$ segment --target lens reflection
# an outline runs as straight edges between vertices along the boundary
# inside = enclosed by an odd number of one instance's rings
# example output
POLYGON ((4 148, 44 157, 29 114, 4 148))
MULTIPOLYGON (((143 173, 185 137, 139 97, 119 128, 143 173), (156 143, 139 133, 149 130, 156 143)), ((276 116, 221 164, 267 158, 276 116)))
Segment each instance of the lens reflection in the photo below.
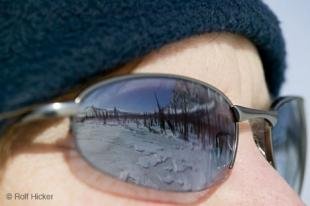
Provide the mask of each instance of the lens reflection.
POLYGON ((235 126, 229 104, 224 97, 213 90, 201 84, 183 79, 170 77, 133 77, 126 79, 122 79, 100 86, 91 92, 82 100, 81 105, 83 109, 73 120, 72 130, 75 137, 77 146, 83 157, 94 167, 108 174, 124 181, 155 189, 174 191, 198 191, 207 188, 219 179, 223 179, 227 174, 229 165, 233 158, 234 145, 236 140, 235 131, 235 126))
POLYGON ((278 121, 276 126, 272 129, 273 137, 273 149, 275 164, 277 169, 281 175, 290 185, 295 191, 300 192, 302 184, 305 165, 306 140, 305 125, 303 113, 303 103, 301 99, 293 99, 280 104, 275 106, 278 112, 278 121))

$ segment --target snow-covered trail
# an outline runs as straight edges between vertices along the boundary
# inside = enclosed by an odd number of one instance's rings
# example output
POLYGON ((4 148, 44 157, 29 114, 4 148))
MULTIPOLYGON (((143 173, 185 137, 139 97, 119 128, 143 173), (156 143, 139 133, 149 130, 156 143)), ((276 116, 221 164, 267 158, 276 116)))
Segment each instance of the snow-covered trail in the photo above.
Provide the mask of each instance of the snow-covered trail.
MULTIPOLYGON (((220 153, 219 149, 202 148, 200 143, 194 138, 187 142, 175 136, 167 130, 167 134, 152 133, 146 128, 142 126, 138 127, 135 123, 130 123, 124 126, 116 124, 104 124, 98 120, 87 120, 83 122, 76 122, 74 128, 74 132, 77 139, 77 143, 80 150, 92 165, 108 174, 126 181, 154 188, 160 188, 165 190, 178 191, 195 191, 200 190, 211 184, 217 178, 224 174, 220 173, 222 167, 227 167, 230 154, 227 152, 220 153)), ((160 131, 158 127, 156 131, 160 131)))

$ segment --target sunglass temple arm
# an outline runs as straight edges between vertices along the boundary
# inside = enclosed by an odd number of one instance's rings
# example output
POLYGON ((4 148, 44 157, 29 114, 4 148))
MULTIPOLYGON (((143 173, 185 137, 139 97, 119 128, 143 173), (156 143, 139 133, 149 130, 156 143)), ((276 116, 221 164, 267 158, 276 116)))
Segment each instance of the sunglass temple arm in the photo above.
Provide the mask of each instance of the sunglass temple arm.
POLYGON ((0 114, 0 121, 4 120, 13 119, 18 119, 18 122, 23 123, 29 122, 41 119, 60 117, 65 117, 72 116, 78 113, 79 107, 79 105, 72 101, 73 102, 59 102, 51 103, 44 105, 34 106, 20 109, 12 112, 4 113, 0 114))

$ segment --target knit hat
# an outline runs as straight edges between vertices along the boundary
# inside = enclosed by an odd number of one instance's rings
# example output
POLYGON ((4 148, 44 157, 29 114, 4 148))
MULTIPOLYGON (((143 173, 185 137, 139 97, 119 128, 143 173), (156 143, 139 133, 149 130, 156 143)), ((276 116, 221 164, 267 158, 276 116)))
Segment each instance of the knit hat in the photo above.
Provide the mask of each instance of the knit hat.
POLYGON ((64 93, 74 86, 91 77, 144 55, 168 43, 174 42, 196 34, 200 34, 208 32, 229 32, 239 34, 247 38, 255 44, 262 60, 266 79, 270 93, 274 96, 278 95, 280 87, 284 79, 285 61, 285 47, 278 20, 266 5, 258 0, 145 0, 141 1, 135 0, 71 0, 25 0, 21 1, 3 0, 0 5, 0 112, 10 111, 28 105, 42 103, 64 93))

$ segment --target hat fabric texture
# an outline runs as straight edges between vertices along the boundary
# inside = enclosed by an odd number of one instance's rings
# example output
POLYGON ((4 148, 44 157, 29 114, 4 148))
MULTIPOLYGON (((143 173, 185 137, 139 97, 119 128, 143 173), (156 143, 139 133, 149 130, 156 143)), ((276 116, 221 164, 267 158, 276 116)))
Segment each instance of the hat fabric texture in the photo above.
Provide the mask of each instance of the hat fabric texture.
POLYGON ((56 0, 52 1, 48 0, 2 0, 0 4, 0 112, 10 111, 27 105, 42 103, 64 93, 74 86, 91 77, 144 55, 168 43, 174 42, 191 36, 208 32, 229 32, 239 34, 247 38, 255 44, 261 57, 269 90, 273 96, 277 96, 281 85, 284 80, 285 60, 285 47, 278 20, 266 5, 258 0, 145 0, 141 1, 135 0, 56 0))

